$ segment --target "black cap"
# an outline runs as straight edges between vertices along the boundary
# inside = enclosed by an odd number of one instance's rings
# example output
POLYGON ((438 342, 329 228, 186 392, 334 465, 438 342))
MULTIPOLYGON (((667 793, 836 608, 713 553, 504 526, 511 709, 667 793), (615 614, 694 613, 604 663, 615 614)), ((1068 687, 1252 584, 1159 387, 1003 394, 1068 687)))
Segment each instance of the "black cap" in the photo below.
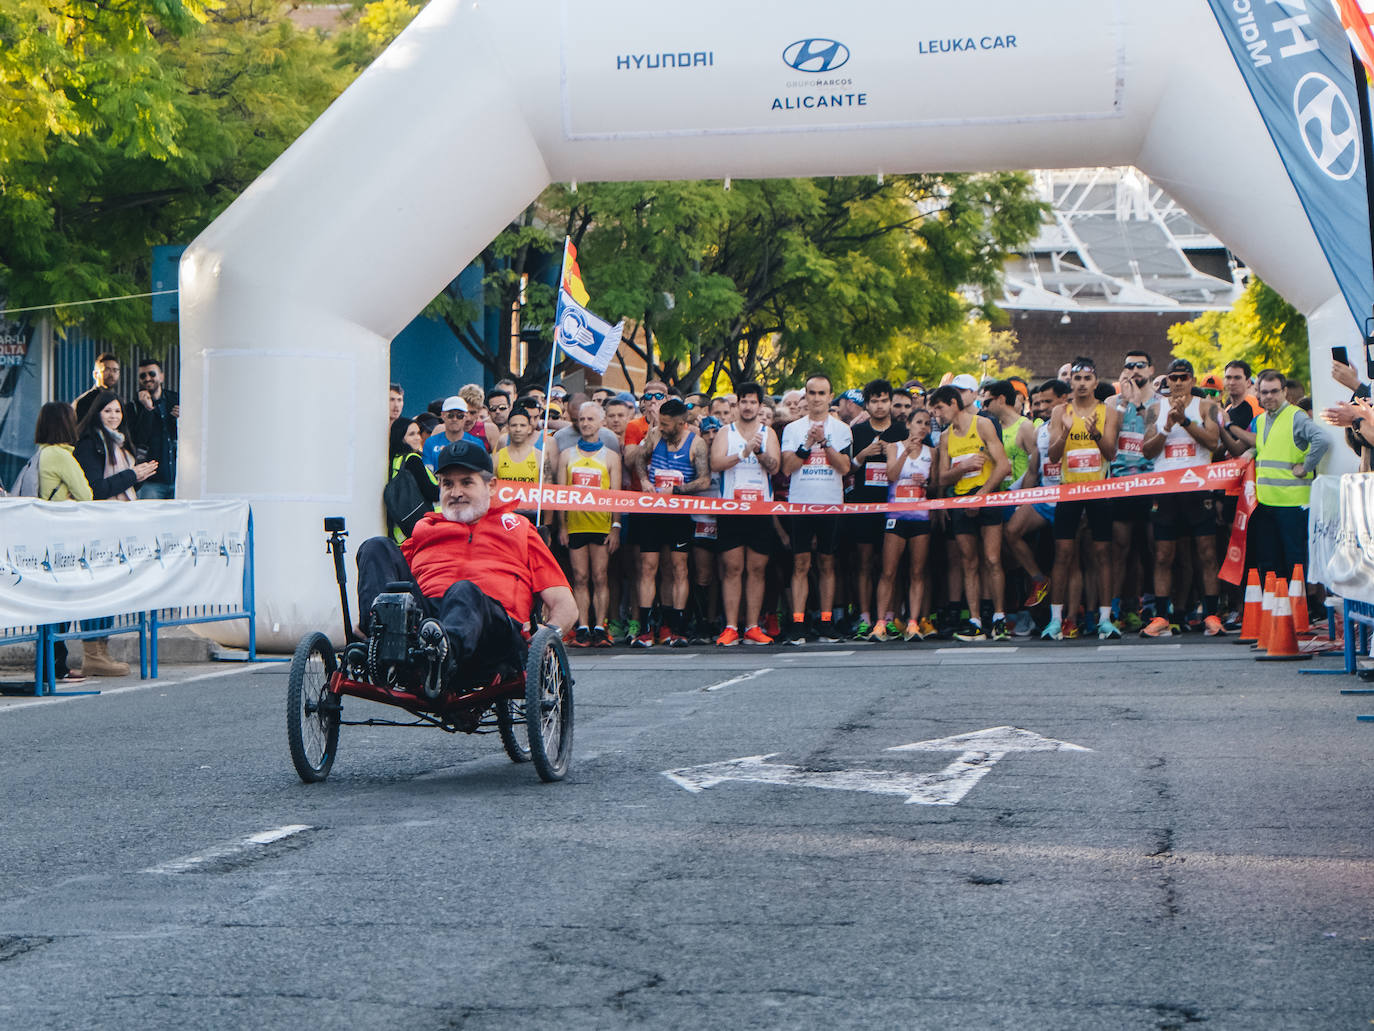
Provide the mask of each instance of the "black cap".
POLYGON ((494 470, 490 457, 484 447, 466 440, 461 440, 444 445, 437 453, 435 461, 435 472, 437 473, 451 467, 456 467, 493 474, 494 470))
POLYGON ((1191 376, 1195 376, 1195 371, 1191 362, 1182 358, 1175 358, 1170 363, 1166 371, 1168 373, 1182 372, 1191 376))

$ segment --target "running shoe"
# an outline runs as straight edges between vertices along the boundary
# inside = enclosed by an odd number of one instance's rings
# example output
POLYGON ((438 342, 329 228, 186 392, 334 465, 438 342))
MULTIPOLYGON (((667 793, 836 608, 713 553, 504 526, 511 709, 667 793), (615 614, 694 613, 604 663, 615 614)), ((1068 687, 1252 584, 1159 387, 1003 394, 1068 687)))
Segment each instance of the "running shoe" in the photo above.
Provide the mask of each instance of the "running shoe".
POLYGON ((587 648, 591 646, 591 633, 589 628, 585 626, 581 626, 576 629, 573 641, 571 643, 572 647, 583 648, 587 648))
POLYGON ((623 637, 619 640, 626 644, 632 644, 637 638, 641 636, 642 630, 641 624, 636 619, 629 619, 625 624, 623 637))
POLYGON ((608 626, 603 624, 592 629, 592 645, 595 647, 611 647, 613 643, 613 639, 608 626))
POLYGON ((737 628, 728 625, 721 634, 715 639, 715 645, 723 647, 735 646, 739 644, 740 636, 737 628))
POLYGON ((634 637, 631 643, 631 647, 638 648, 652 648, 656 642, 652 631, 647 630, 634 637))
POLYGON ((765 646, 775 644, 775 639, 764 631, 763 629, 756 625, 747 629, 742 639, 745 644, 765 646))
POLYGON ((807 637, 807 628, 805 623, 792 623, 783 641, 784 644, 796 646, 805 645, 807 637))
POLYGON ((605 621, 605 627, 611 643, 618 643, 625 638, 625 626, 623 622, 615 619, 605 621))
POLYGON ((921 632, 920 624, 914 619, 908 622, 902 634, 903 639, 908 642, 914 639, 923 639, 921 632))
POLYGON ((1205 616, 1204 623, 1204 634, 1207 636, 1214 636, 1225 635, 1226 632, 1223 623, 1216 614, 1205 616))
POLYGON ((1243 619, 1240 613, 1231 614, 1223 623, 1224 629, 1229 632, 1242 630, 1243 624, 1243 619))
POLYGON ((657 637, 657 643, 661 645, 667 644, 670 637, 675 635, 668 625, 665 623, 658 628, 657 637))
POLYGON ((1121 629, 1128 633, 1136 633, 1142 628, 1144 622, 1138 613, 1131 611, 1125 613, 1122 619, 1121 629))
POLYGON ((1119 628, 1113 622, 1107 621, 1099 623, 1097 630, 1097 636, 1099 640, 1104 640, 1121 639, 1122 634, 1119 628))
POLYGON ((1048 578, 1033 578, 1031 590, 1022 608, 1029 609, 1041 604, 1045 601, 1049 593, 1050 583, 1048 578))
POLYGON ((1065 640, 1061 621, 1056 619, 1050 622, 1042 631, 1040 637, 1045 640, 1061 641, 1065 640))
POLYGON ((920 640, 925 640, 935 636, 937 632, 935 625, 932 620, 927 617, 921 619, 918 624, 918 636, 920 640))
POLYGON ((863 619, 859 619, 854 625, 853 637, 857 640, 863 640, 870 637, 874 629, 873 625, 863 619))
POLYGON ((904 628, 903 624, 894 619, 887 621, 885 629, 889 637, 894 638, 903 635, 904 628))
POLYGON ((688 646, 689 642, 687 638, 669 630, 665 638, 660 632, 659 643, 671 648, 684 648, 688 646))
POLYGON ((763 622, 763 632, 772 639, 776 639, 782 635, 782 630, 777 613, 768 613, 763 622))
POLYGON ((1062 639, 1067 640, 1077 640, 1081 635, 1081 628, 1079 623, 1075 622, 1071 622, 1064 626, 1062 633, 1062 639))
POLYGON ((1012 627, 1012 637, 1023 638, 1031 637, 1034 633, 1035 627, 1034 619, 1028 611, 1018 613, 1012 627))
POLYGON ((966 620, 955 632, 955 639, 967 643, 987 640, 987 636, 980 625, 974 623, 970 620, 966 620))
POLYGON ((841 639, 835 626, 833 620, 818 620, 816 626, 816 638, 819 642, 828 643, 838 643, 841 639))
POLYGON ((1169 637, 1173 636, 1173 630, 1168 620, 1163 617, 1157 616, 1140 631, 1140 636, 1152 638, 1169 637))
POLYGON ((576 628, 571 628, 563 634, 562 641, 565 646, 575 646, 576 638, 576 628))
POLYGON ((885 643, 891 640, 891 637, 887 631, 887 624, 880 623, 876 626, 871 628, 867 634, 865 639, 880 643, 885 643))
POLYGON ((1011 635, 1005 619, 997 619, 992 622, 990 634, 990 639, 994 641, 1004 641, 1009 639, 1011 635))

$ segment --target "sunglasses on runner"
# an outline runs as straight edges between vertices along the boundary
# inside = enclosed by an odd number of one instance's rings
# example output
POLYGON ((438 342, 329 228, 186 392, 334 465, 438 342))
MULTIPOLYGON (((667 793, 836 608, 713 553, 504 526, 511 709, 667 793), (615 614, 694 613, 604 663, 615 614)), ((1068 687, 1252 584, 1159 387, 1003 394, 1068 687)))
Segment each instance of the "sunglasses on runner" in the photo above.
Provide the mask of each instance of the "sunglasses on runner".
POLYGON ((1179 373, 1177 374, 1171 374, 1167 377, 1170 382, 1184 382, 1192 378, 1191 375, 1179 373))
POLYGON ((1135 370, 1147 368, 1149 363, 1144 361, 1129 361, 1124 363, 1124 368, 1128 370, 1135 370))
POLYGON ((656 392, 652 393, 647 393, 641 396, 640 400, 643 402, 656 401, 660 401, 665 399, 667 395, 661 392, 656 392))

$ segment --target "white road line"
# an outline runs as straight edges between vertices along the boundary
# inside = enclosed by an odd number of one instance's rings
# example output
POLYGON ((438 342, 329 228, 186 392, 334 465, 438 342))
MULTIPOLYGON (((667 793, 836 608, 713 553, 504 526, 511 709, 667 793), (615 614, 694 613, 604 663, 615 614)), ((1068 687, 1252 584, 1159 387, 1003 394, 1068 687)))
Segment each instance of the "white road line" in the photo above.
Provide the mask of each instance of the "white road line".
POLYGON ((1011 654, 1019 651, 1019 646, 1008 646, 994 645, 978 647, 944 647, 935 649, 935 655, 970 654, 1011 654))
POLYGON ((764 667, 749 673, 734 677, 718 683, 700 689, 707 692, 712 692, 746 681, 753 679, 773 671, 772 667, 764 667))
POLYGON ((1182 643, 1168 643, 1164 644, 1137 644, 1133 645, 1117 644, 1110 644, 1100 645, 1095 649, 1099 652, 1128 653, 1140 653, 1164 650, 1178 650, 1182 648, 1182 643))
POLYGON ((172 875, 191 872, 207 864, 234 858, 264 846, 312 829, 311 825, 288 825, 250 835, 240 840, 212 847, 201 852, 171 860, 143 870, 144 874, 172 875))
POLYGON ((252 671, 257 668, 251 663, 238 664, 236 668, 220 670, 178 680, 160 679, 150 679, 126 686, 109 688, 99 687, 99 680, 92 677, 75 685, 59 685, 59 690, 74 686, 76 690, 97 689, 101 692, 97 695, 46 696, 29 701, 8 705, 0 703, 0 714, 39 706, 46 707, 61 703, 95 699, 158 688, 174 687, 193 682, 218 678, 252 671))

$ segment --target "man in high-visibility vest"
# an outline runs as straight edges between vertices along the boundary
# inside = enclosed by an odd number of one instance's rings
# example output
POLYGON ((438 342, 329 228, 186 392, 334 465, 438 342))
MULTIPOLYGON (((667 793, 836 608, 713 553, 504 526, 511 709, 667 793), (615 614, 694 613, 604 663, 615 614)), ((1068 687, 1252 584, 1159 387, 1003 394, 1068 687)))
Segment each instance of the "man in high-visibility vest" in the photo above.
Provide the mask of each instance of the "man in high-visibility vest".
POLYGON ((1257 395, 1262 410, 1247 431, 1234 427, 1234 432, 1249 448, 1245 455, 1256 458, 1257 507, 1248 527, 1249 566, 1257 567, 1262 578, 1269 570, 1284 576, 1297 564, 1307 564, 1308 508, 1314 472, 1330 445, 1320 427, 1307 414, 1287 400, 1284 373, 1271 369, 1259 373, 1257 395))

